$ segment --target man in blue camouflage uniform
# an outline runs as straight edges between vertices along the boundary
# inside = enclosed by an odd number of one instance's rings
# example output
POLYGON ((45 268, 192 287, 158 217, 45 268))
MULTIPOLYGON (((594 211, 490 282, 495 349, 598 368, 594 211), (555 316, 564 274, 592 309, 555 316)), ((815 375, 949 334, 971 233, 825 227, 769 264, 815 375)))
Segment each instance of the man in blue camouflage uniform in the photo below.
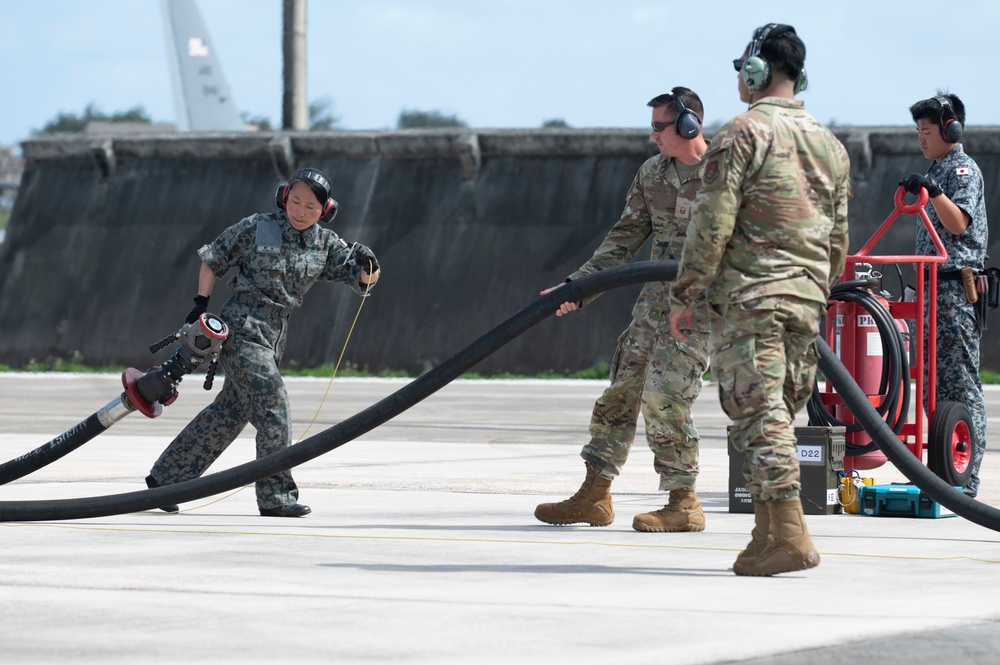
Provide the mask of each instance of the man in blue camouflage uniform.
MULTIPOLYGON (((645 421, 647 442, 654 455, 654 468, 660 476, 659 490, 669 492, 669 502, 663 509, 634 516, 634 529, 649 532, 703 531, 706 518, 694 490, 698 468, 699 438, 691 417, 691 406, 701 391, 703 375, 707 368, 708 321, 704 298, 697 299, 694 318, 685 331, 687 338, 683 342, 670 334, 666 297, 667 283, 646 283, 632 311, 633 321, 620 337, 611 365, 611 384, 594 405, 590 430, 591 440, 580 453, 586 464, 586 477, 578 494, 562 502, 541 504, 535 510, 536 519, 551 524, 587 523, 597 526, 608 525, 615 519, 609 485, 621 471, 634 439, 640 407, 645 421)), ((702 180, 703 158, 708 146, 701 132, 702 102, 692 90, 676 86, 671 93, 660 95, 647 103, 652 109, 652 135, 661 153, 642 164, 626 197, 624 212, 590 260, 568 277, 567 282, 607 268, 627 264, 652 236, 651 259, 679 259, 694 199, 702 180)), ((564 302, 556 313, 560 316, 587 303, 564 302)))
MULTIPOLYGON (((216 240, 197 251, 202 261, 195 305, 185 319, 191 323, 205 312, 216 280, 235 267, 236 273, 228 284, 233 293, 219 312, 230 328, 230 335, 224 344, 219 360, 225 375, 224 386, 212 404, 203 409, 165 449, 145 480, 150 488, 200 477, 249 423, 256 429, 256 453, 258 458, 286 448, 291 444, 292 428, 287 392, 277 367, 285 347, 289 313, 301 304, 305 292, 319 281, 342 282, 363 296, 374 284, 380 273, 375 255, 364 245, 348 246, 336 233, 317 224, 332 219, 338 208, 327 176, 316 169, 302 169, 293 173, 290 181, 276 192, 277 212, 253 215, 226 229, 216 240)), ((312 511, 298 501, 298 489, 288 469, 256 483, 256 497, 261 516, 301 517, 312 511)), ((178 506, 164 506, 163 511, 176 512, 178 506)))
POLYGON ((766 576, 814 567, 820 559, 807 530, 800 498, 800 479, 793 422, 796 413, 806 404, 813 386, 818 358, 815 343, 829 293, 843 271, 848 246, 847 205, 851 193, 849 161, 846 148, 793 97, 805 87, 805 46, 790 25, 770 24, 757 29, 742 57, 735 60, 741 99, 751 107, 724 126, 714 138, 705 160, 705 174, 685 243, 677 276, 670 289, 671 325, 677 335, 698 297, 707 289, 708 302, 719 316, 712 319, 711 363, 724 411, 734 421, 729 433, 734 447, 747 455, 743 473, 754 501, 755 523, 751 541, 732 567, 737 575, 766 576))
MULTIPOLYGON (((947 260, 938 266, 936 337, 949 343, 936 346, 936 409, 947 401, 966 405, 972 418, 974 442, 970 477, 963 491, 974 498, 980 487, 979 471, 986 447, 986 419, 984 395, 980 378, 980 341, 983 331, 974 306, 967 297, 961 274, 962 268, 970 268, 976 275, 984 270, 988 243, 988 230, 982 174, 976 162, 964 152, 961 141, 965 118, 964 104, 957 96, 939 92, 936 97, 919 101, 909 108, 916 125, 921 152, 934 162, 926 174, 910 174, 899 184, 915 195, 922 188, 927 188, 930 205, 925 209, 947 253, 947 260)), ((918 223, 915 252, 919 255, 938 255, 927 228, 918 223)), ((925 343, 925 368, 927 363, 925 343)))

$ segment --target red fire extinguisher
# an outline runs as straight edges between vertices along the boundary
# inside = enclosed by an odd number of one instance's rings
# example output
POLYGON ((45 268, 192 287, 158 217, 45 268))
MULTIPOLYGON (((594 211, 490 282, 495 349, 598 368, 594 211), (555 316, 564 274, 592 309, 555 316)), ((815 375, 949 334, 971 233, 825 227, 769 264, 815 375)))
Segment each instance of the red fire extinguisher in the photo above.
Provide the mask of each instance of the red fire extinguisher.
MULTIPOLYGON (((866 307, 854 302, 838 301, 832 309, 835 352, 874 407, 884 412, 887 408, 886 400, 891 388, 898 390, 901 386, 887 386, 887 368, 882 334, 875 318, 866 307)), ((884 454, 877 449, 845 459, 845 468, 863 469, 877 468, 886 462, 884 454)), ((860 427, 848 427, 844 441, 855 446, 866 446, 872 442, 871 437, 860 427)), ((847 426, 855 425, 857 421, 845 405, 834 405, 833 415, 847 426)), ((856 280, 865 280, 880 276, 867 264, 856 264, 856 280)), ((909 327, 905 320, 892 319, 896 329, 904 340, 903 345, 907 353, 909 347, 907 342, 909 327)), ((867 288, 869 305, 874 301, 888 313, 890 305, 884 296, 867 288)), ((885 414, 886 419, 891 425, 901 418, 902 403, 898 399, 894 412, 885 414)), ((909 375, 902 379, 909 382, 909 375)))

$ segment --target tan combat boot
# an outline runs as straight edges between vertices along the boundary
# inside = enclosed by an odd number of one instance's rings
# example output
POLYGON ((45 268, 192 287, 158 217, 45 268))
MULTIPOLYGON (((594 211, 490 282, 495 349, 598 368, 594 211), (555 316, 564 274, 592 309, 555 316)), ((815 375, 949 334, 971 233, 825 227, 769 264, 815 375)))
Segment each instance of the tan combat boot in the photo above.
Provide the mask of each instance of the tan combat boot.
POLYGON ((819 564, 820 557, 807 530, 800 498, 795 498, 766 503, 770 528, 770 537, 763 549, 755 558, 750 558, 733 571, 738 575, 759 576, 769 576, 781 573, 803 570, 815 567, 819 564))
POLYGON ((694 490, 680 489, 670 491, 668 504, 662 509, 652 512, 636 515, 633 522, 633 528, 638 531, 651 532, 675 532, 684 531, 699 532, 705 530, 705 516, 701 505, 694 490))
POLYGON ((752 539, 745 549, 738 555, 733 568, 736 575, 748 575, 752 573, 744 572, 745 568, 762 553, 768 542, 770 527, 770 520, 766 502, 754 500, 753 504, 755 516, 755 524, 751 534, 752 539))
POLYGON ((610 487, 612 481, 599 476, 588 463, 586 477, 578 492, 568 499, 557 503, 544 503, 537 506, 534 514, 537 519, 548 524, 565 525, 585 522, 593 526, 608 526, 614 521, 614 513, 610 487))

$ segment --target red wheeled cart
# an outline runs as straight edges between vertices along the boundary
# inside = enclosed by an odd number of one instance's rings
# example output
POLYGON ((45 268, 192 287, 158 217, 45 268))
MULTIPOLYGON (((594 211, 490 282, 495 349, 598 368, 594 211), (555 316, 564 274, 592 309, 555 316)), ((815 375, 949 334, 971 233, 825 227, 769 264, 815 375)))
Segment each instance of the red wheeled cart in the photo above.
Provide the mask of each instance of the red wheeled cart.
MULTIPOLYGON (((924 340, 936 340, 937 269, 948 256, 926 212, 928 193, 922 188, 915 204, 904 203, 905 190, 901 187, 895 192, 895 209, 858 253, 847 257, 842 281, 832 290, 825 326, 826 341, 905 446, 921 461, 926 447, 928 468, 951 485, 964 486, 971 473, 973 425, 967 405, 950 401, 936 404, 936 344, 925 345, 924 340), (901 215, 917 215, 928 231, 938 253, 934 256, 910 255, 872 256, 872 249, 901 215), (894 263, 902 279, 899 264, 912 264, 917 285, 913 294, 902 293, 894 300, 882 287, 882 274, 877 267, 894 263), (925 386, 928 429, 925 433, 925 386), (915 349, 910 362, 910 339, 915 349), (911 321, 916 333, 910 336, 911 321), (911 391, 911 380, 915 382, 915 391, 911 391)), ((811 424, 834 424, 846 426, 847 455, 844 460, 844 471, 877 468, 887 460, 849 411, 843 399, 828 382, 821 392, 817 387, 809 411, 811 424)))

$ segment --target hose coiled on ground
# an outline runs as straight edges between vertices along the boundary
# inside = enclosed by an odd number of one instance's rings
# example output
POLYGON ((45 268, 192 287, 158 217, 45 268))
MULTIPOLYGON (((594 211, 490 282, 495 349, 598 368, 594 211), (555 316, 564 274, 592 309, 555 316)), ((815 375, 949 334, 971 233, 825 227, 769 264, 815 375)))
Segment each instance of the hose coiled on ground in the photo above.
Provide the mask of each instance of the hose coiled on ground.
MULTIPOLYGON (((904 425, 910 407, 911 393, 909 356, 905 347, 903 337, 888 309, 869 289, 879 286, 878 278, 871 278, 841 282, 834 286, 829 297, 830 301, 850 302, 859 306, 872 316, 880 336, 883 353, 883 360, 878 394, 885 396, 876 411, 897 436, 904 425)), ((860 432, 863 428, 860 423, 846 424, 833 416, 822 401, 818 387, 814 386, 807 410, 810 425, 845 427, 847 432, 860 432)), ((874 441, 862 446, 847 441, 846 456, 857 456, 874 450, 878 447, 874 441)))

